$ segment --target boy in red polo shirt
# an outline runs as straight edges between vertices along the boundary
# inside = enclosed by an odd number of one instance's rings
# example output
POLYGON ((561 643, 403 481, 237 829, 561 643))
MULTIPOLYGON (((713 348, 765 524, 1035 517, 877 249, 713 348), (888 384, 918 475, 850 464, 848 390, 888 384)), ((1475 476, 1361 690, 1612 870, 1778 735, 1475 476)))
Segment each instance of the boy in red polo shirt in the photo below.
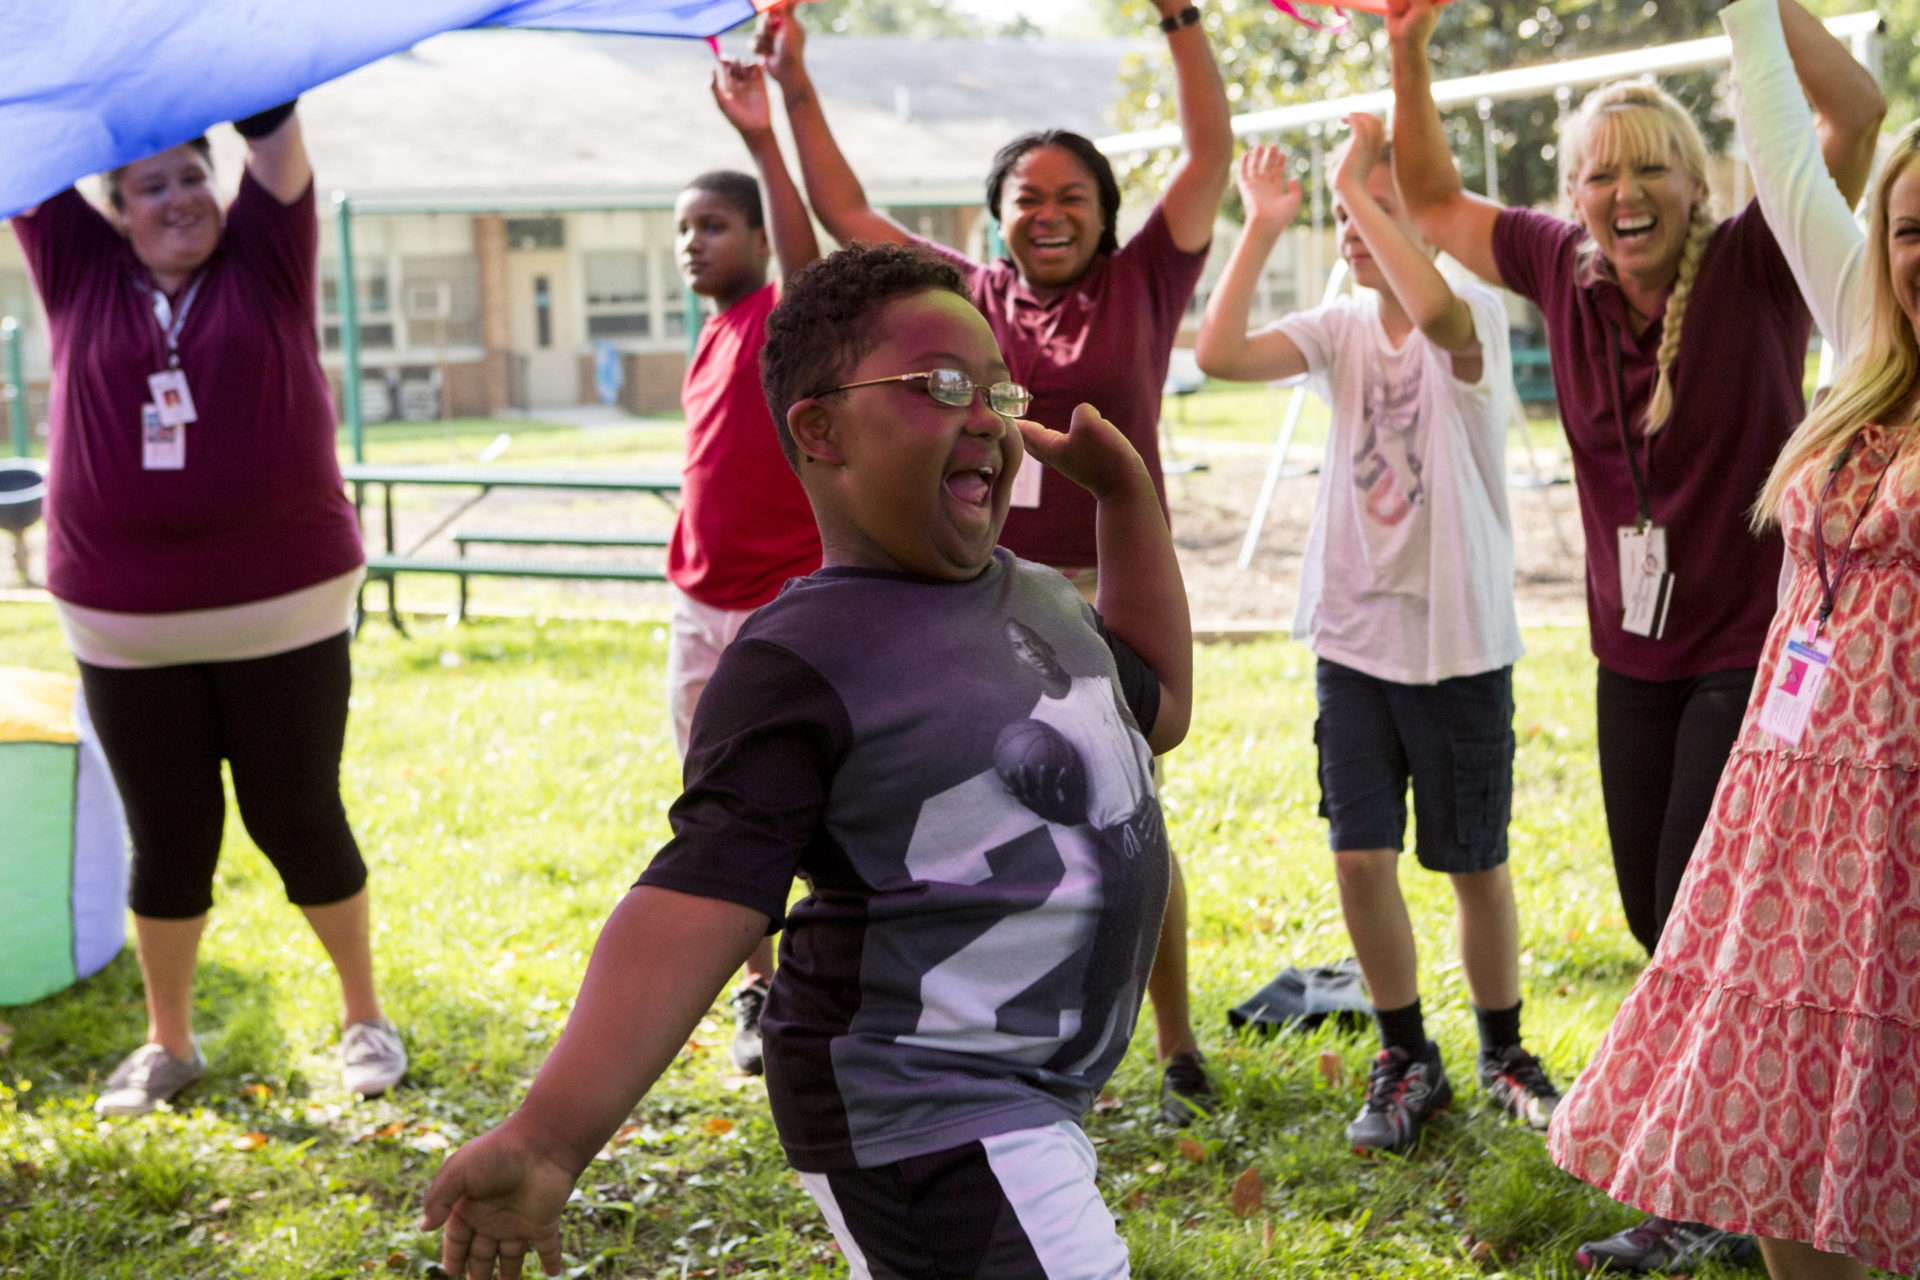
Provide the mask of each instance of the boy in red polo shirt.
MULTIPOLYGON (((777 252, 782 280, 819 255, 811 220, 779 152, 760 67, 724 61, 715 68, 713 87, 718 107, 744 140, 762 179, 730 170, 700 174, 682 191, 675 204, 677 262, 688 288, 713 303, 685 375, 681 397, 687 424, 682 500, 669 545, 667 572, 674 598, 667 667, 668 700, 677 751, 684 760, 695 707, 722 653, 754 610, 771 601, 788 579, 808 575, 821 565, 821 548, 811 506, 781 451, 759 377, 759 355, 780 284, 766 280, 770 257, 777 252)), ((772 944, 763 940, 746 964, 747 980, 733 997, 737 1025, 731 1058, 740 1071, 761 1071, 759 1017, 772 972, 772 944)))

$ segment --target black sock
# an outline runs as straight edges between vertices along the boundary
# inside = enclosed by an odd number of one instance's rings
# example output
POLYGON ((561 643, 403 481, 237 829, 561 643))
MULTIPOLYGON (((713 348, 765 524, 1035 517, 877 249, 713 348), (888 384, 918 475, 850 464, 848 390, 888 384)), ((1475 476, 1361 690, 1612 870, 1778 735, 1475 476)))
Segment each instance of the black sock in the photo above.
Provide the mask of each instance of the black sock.
POLYGON ((1489 1010, 1474 1006, 1473 1011, 1477 1024, 1481 1049, 1486 1052, 1496 1052, 1520 1044, 1520 1020, 1521 1002, 1517 1002, 1508 1009, 1489 1010))
POLYGON ((1402 1048, 1412 1057, 1417 1059, 1429 1056, 1430 1045, 1424 1032, 1424 1025, 1420 999, 1416 998, 1410 1005, 1391 1010, 1375 1007, 1374 1014, 1380 1030, 1383 1047, 1387 1049, 1402 1048))

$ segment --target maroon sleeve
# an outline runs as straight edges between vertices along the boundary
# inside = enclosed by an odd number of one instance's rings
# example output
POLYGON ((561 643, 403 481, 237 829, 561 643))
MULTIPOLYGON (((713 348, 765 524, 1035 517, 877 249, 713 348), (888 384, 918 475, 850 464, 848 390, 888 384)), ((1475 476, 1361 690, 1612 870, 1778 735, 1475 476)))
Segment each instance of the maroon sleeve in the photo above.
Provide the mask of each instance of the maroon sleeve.
POLYGON ((1173 240, 1165 219, 1162 204, 1157 201, 1143 226, 1115 254, 1116 264, 1139 265, 1151 293, 1157 325, 1171 333, 1178 325, 1200 281, 1208 255, 1208 246, 1193 252, 1183 251, 1173 240))
POLYGON ((250 170, 243 171, 238 194, 228 208, 221 247, 243 265, 251 277, 265 285, 277 299, 305 314, 317 314, 317 269, 319 231, 315 208, 315 191, 312 179, 291 204, 283 204, 255 179, 250 170))
POLYGON ((17 215, 9 221, 50 320, 57 323, 76 295, 81 281, 125 247, 124 238, 92 204, 71 187, 39 205, 32 213, 17 215))
POLYGON ((824 837, 823 817, 834 773, 853 739, 845 706, 824 677, 787 648, 748 637, 727 646, 695 712, 685 770, 685 789, 668 813, 674 835, 636 882, 737 904, 768 915, 776 929, 785 918, 788 894, 804 854, 824 837))
POLYGON ((1585 234, 1577 222, 1519 207, 1508 207, 1497 216, 1492 237, 1492 249, 1496 268, 1508 288, 1544 307, 1543 301, 1564 297, 1575 285, 1577 249, 1585 234))
POLYGON ((1797 283, 1772 230, 1765 219, 1756 197, 1722 225, 1720 252, 1731 254, 1740 280, 1763 281, 1778 302, 1805 305, 1797 283))

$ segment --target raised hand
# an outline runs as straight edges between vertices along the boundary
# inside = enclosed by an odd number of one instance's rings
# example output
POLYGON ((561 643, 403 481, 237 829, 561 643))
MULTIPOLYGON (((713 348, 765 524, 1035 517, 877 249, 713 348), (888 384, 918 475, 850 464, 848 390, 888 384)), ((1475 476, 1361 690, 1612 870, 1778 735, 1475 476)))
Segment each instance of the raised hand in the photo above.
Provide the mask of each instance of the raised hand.
POLYGON ((1250 148, 1241 155, 1235 169, 1235 181, 1241 195, 1249 224, 1258 222, 1277 227, 1287 225, 1295 217, 1302 201, 1302 189, 1297 179, 1289 177, 1286 166, 1287 156, 1281 149, 1270 144, 1260 144, 1250 148))
POLYGON ((1388 0, 1386 27, 1390 40, 1410 43, 1423 47, 1427 45, 1437 20, 1437 9, 1431 0, 1388 0))
POLYGON ((1146 466, 1130 442, 1089 404, 1083 403, 1074 408, 1067 433, 1056 431, 1029 420, 1017 420, 1028 454, 1059 472, 1099 499, 1135 480, 1150 484, 1146 466))
POLYGON ((562 1268, 559 1216, 574 1186, 574 1175, 514 1139, 504 1125, 463 1146, 442 1166, 427 1190, 419 1228, 429 1231, 444 1224, 440 1265, 450 1276, 486 1280, 497 1273, 501 1280, 518 1280, 528 1251, 536 1253, 545 1275, 557 1276, 562 1268))
POLYGON ((1362 112, 1345 117, 1351 133, 1336 159, 1333 183, 1337 187, 1350 183, 1364 185, 1367 176, 1379 162, 1387 143, 1385 124, 1377 117, 1362 112))
POLYGON ((786 0, 765 13, 756 31, 753 53, 770 77, 784 86, 792 79, 804 74, 804 54, 805 32, 795 13, 795 0, 786 0))
POLYGON ((723 115, 743 135, 771 130, 771 111, 762 67, 755 63, 722 59, 714 68, 712 83, 713 96, 723 115))

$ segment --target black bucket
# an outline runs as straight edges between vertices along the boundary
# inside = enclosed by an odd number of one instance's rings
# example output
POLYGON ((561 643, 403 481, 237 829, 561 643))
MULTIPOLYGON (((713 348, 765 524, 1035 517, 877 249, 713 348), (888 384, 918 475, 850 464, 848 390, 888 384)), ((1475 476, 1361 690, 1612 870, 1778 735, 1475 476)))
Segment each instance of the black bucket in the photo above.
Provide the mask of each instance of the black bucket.
POLYGON ((40 519, 46 490, 45 464, 29 457, 0 460, 0 530, 18 535, 23 533, 40 519))

